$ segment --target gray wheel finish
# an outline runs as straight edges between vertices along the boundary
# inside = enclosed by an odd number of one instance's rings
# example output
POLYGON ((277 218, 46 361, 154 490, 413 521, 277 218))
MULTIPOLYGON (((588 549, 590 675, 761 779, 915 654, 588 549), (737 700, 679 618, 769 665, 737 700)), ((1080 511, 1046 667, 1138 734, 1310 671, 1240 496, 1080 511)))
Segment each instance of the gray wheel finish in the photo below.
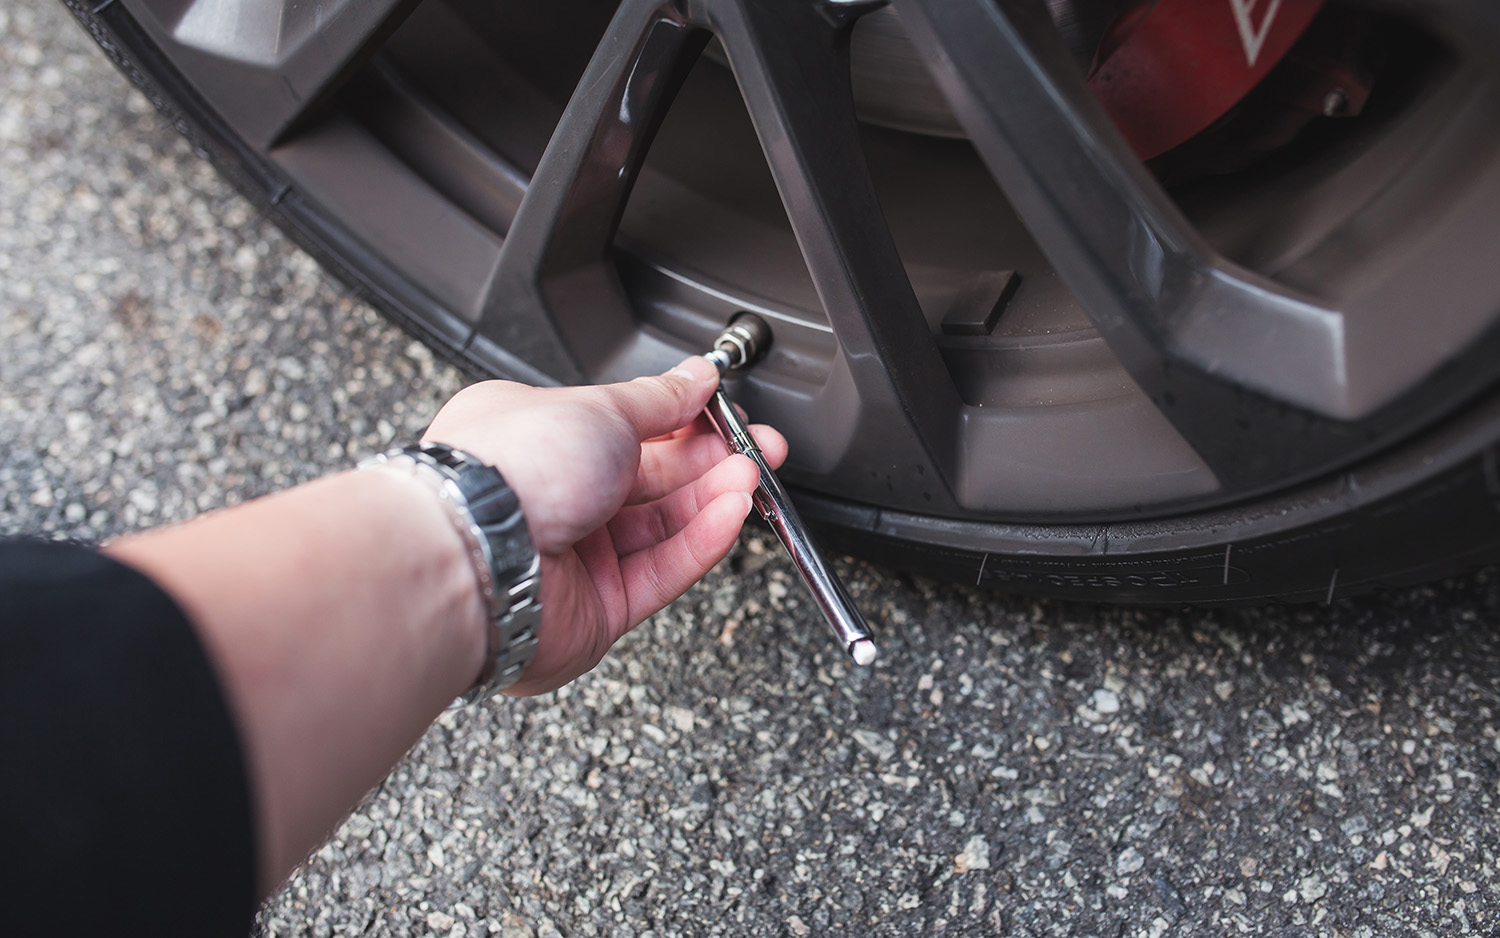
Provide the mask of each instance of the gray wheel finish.
MULTIPOLYGON (((1269 348, 1256 329, 1301 303, 1296 277, 1360 282, 1359 264, 1332 264, 1342 237, 1369 219, 1309 208, 1287 225, 1235 206, 1244 193, 1197 193, 1174 205, 1124 157, 1085 102, 1063 95, 1061 139, 1096 143, 1106 156, 1096 168, 1154 244, 1179 244, 1212 286, 1271 300, 1242 307, 1205 347, 1177 337, 1147 355, 1117 354, 1158 315, 1202 339, 1203 306, 1109 312, 1110 295, 1094 301, 1095 329, 1057 273, 1088 298, 1090 276, 1054 231, 1069 208, 1020 203, 1024 226, 967 143, 855 125, 842 60, 845 31, 802 4, 703 3, 665 27, 658 5, 626 3, 609 31, 610 4, 555 5, 545 17, 514 4, 495 9, 453 2, 338 7, 347 22, 324 67, 312 68, 308 35, 293 28, 284 53, 214 55, 178 42, 184 4, 123 0, 146 35, 250 149, 243 157, 276 180, 265 188, 304 226, 342 229, 310 232, 438 341, 493 372, 538 381, 618 378, 660 367, 704 343, 735 308, 753 308, 777 322, 776 355, 737 392, 751 409, 788 429, 798 461, 789 476, 804 487, 874 507, 906 541, 977 545, 986 530, 1001 551, 1015 529, 1045 552, 1064 542, 1036 520, 1108 521, 1227 501, 1330 470, 1398 440, 1450 411, 1490 378, 1486 366, 1446 369, 1447 387, 1424 388, 1421 371, 1449 359, 1497 305, 1483 276, 1465 282, 1458 313, 1437 315, 1385 388, 1407 411, 1372 423, 1333 420, 1285 402, 1367 412, 1380 394, 1318 398, 1304 381, 1327 376, 1329 356, 1359 349, 1278 337, 1269 348), (573 86, 613 92, 575 99, 559 141, 588 141, 617 185, 576 201, 579 166, 541 158, 573 86), (979 338, 943 335, 940 321, 958 305, 980 303, 1002 265, 1023 275, 995 333, 979 338), (718 32, 733 73, 708 60, 688 70, 709 29, 718 32), (634 108, 623 153, 604 118, 628 98, 634 108), (553 204, 523 199, 531 172, 550 174, 553 204), (1271 432, 1243 433, 1244 405, 1275 418, 1271 432), (1193 379, 1165 387, 1142 373, 1142 362, 1193 379), (811 75, 838 94, 806 95, 788 72, 811 75), (1246 390, 1268 361, 1280 365, 1282 383, 1246 390), (1270 456, 1245 471, 1240 436, 1270 456), (253 102, 276 82, 294 91, 257 110, 253 102), (649 90, 629 82, 647 72, 665 79, 649 90), (228 94, 229 75, 257 93, 228 94), (1194 375, 1204 353, 1224 360, 1194 375), (588 63, 601 35, 610 51, 588 63)), ((1488 123, 1474 117, 1492 102, 1492 76, 1476 68, 1447 70, 1415 102, 1316 172, 1287 173, 1264 184, 1293 194, 1330 186, 1381 197, 1328 200, 1384 210, 1433 182, 1436 171, 1408 172, 1419 156, 1448 167, 1450 210, 1489 192, 1488 123), (1454 143, 1400 156, 1432 125, 1468 128, 1454 143)), ((1041 69, 1022 52, 1048 51, 1048 37, 1035 30, 1001 60, 1073 95, 1077 81, 1058 60, 1041 69)), ((897 4, 923 44, 979 8, 897 4)), ((1475 240, 1453 212, 1427 211, 1424 247, 1475 240)), ((1056 186, 1020 184, 986 144, 984 119, 969 129, 993 171, 1016 191, 1055 195, 1056 186)), ((961 104, 985 86, 938 75, 961 104)), ((1005 33, 974 28, 967 37, 992 53, 1005 33)), ((1439 27, 1478 14, 1457 2, 1441 9, 1439 27)))
MULTIPOLYGON (((1419 233, 1467 270, 1462 290, 1447 281, 1449 263, 1423 248, 1385 253, 1385 245, 1348 257, 1366 205, 1356 205, 1352 232, 1337 230, 1321 248, 1347 255, 1339 268, 1352 292, 1340 298, 1332 270, 1317 285, 1334 297, 1320 297, 1236 265, 1211 248, 1129 152, 1081 80, 1051 21, 1032 8, 994 6, 982 0, 915 0, 901 5, 917 46, 924 52, 979 151, 1127 368, 1229 488, 1252 492, 1363 455, 1471 396, 1492 377, 1482 357, 1454 368, 1452 359, 1471 342, 1492 353, 1500 290, 1485 234, 1500 191, 1492 166, 1497 79, 1492 68, 1476 65, 1475 38, 1500 35, 1500 19, 1491 4, 1454 2, 1442 6, 1448 37, 1461 51, 1457 98, 1466 117, 1461 153, 1488 166, 1471 179, 1463 201, 1446 203, 1442 228, 1419 233), (1434 315, 1418 320, 1409 312, 1423 297, 1443 296, 1434 315)), ((1441 164, 1455 155, 1430 137, 1421 156, 1441 164)), ((1413 173, 1428 185, 1452 178, 1445 170, 1428 164, 1413 173)), ((1393 243, 1405 233, 1387 229, 1393 243)))

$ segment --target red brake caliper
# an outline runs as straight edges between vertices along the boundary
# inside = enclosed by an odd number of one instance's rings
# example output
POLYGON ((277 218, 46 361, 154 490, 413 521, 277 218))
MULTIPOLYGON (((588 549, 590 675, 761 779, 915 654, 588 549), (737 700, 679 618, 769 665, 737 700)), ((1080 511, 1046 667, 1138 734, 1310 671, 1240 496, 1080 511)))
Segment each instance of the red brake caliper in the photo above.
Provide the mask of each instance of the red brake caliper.
POLYGON ((1108 30, 1088 85, 1139 157, 1145 161, 1167 151, 1208 127, 1237 103, 1283 58, 1317 13, 1324 0, 1159 0, 1141 5, 1122 15, 1108 30))

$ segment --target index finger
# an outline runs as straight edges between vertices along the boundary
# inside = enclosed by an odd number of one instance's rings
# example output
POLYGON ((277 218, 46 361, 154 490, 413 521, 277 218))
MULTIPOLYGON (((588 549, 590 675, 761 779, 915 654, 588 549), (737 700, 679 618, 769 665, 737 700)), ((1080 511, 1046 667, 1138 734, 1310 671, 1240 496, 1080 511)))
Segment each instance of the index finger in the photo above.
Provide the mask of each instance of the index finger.
MULTIPOLYGON (((698 434, 651 441, 643 446, 636 480, 627 499, 627 505, 660 498, 706 473, 729 455, 730 450, 717 433, 707 430, 698 434)), ((771 469, 779 468, 787 456, 788 446, 784 437, 772 427, 756 424, 749 428, 771 469)))

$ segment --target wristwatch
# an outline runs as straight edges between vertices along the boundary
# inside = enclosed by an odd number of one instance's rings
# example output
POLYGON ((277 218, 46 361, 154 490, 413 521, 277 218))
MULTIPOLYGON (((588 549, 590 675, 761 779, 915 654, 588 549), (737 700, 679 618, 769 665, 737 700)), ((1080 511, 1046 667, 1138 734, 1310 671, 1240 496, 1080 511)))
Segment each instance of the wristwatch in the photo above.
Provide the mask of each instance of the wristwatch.
POLYGON ((497 469, 464 452, 441 443, 417 443, 363 460, 359 467, 404 471, 433 490, 447 506, 474 564, 488 618, 486 661, 471 688, 455 701, 455 705, 470 704, 493 695, 514 683, 534 656, 541 613, 539 586, 539 557, 533 545, 517 496, 497 469))

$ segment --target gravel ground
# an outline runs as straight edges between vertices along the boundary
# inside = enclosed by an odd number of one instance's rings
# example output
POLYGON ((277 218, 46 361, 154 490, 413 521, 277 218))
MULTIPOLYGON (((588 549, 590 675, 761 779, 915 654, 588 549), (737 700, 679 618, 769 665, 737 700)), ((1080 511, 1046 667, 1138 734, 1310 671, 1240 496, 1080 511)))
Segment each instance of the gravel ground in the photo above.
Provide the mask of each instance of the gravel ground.
MULTIPOLYGON (((1041 602, 942 585, 851 562, 844 566, 852 591, 879 627, 886 656, 868 673, 845 669, 768 537, 753 532, 702 586, 634 633, 595 673, 548 697, 447 715, 260 915, 262 935, 809 935, 863 931, 871 935, 1415 935, 1496 933, 1499 751, 1500 581, 1492 570, 1425 589, 1302 609, 1143 611, 1041 602)), ((0 7, 0 441, 0 528, 93 540, 252 497, 321 474, 415 434, 462 378, 346 294, 197 160, 53 3, 0 7)))

